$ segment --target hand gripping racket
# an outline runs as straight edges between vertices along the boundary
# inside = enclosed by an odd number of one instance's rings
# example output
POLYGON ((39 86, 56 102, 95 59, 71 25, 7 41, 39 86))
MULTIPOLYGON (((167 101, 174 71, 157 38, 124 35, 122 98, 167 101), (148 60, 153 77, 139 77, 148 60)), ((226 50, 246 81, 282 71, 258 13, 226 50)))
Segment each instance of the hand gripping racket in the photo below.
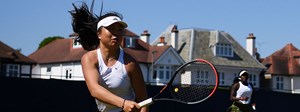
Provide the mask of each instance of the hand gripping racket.
POLYGON ((177 69, 168 83, 153 97, 145 100, 137 104, 142 107, 147 106, 157 101, 174 101, 186 104, 194 104, 202 102, 206 100, 213 95, 216 90, 218 86, 218 74, 216 69, 213 64, 205 60, 201 59, 196 59, 194 60, 186 63, 182 65, 177 69), (165 88, 169 88, 172 98, 160 98, 157 96, 159 96, 167 89, 165 88))

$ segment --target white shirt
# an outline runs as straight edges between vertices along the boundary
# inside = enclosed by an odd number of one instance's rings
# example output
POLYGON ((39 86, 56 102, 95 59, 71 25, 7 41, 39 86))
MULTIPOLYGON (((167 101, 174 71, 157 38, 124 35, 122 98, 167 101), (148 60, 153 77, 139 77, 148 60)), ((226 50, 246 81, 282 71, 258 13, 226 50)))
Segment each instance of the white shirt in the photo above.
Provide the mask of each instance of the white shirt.
POLYGON ((252 96, 253 89, 249 83, 248 82, 248 86, 246 86, 243 84, 241 83, 243 82, 239 82, 239 88, 236 93, 237 95, 236 96, 237 98, 244 97, 248 97, 248 100, 238 100, 242 103, 245 104, 249 104, 251 99, 251 94, 252 96))
MULTIPOLYGON (((124 61, 124 54, 123 49, 120 49, 120 52, 119 57, 115 64, 113 66, 109 67, 106 66, 103 60, 100 49, 97 49, 98 60, 99 64, 99 84, 114 94, 127 100, 131 100, 134 101, 135 97, 135 95, 131 84, 130 79, 125 68, 124 61)), ((100 112, 118 112, 122 111, 122 109, 113 105, 107 104, 100 101, 96 99, 97 106, 100 112)))

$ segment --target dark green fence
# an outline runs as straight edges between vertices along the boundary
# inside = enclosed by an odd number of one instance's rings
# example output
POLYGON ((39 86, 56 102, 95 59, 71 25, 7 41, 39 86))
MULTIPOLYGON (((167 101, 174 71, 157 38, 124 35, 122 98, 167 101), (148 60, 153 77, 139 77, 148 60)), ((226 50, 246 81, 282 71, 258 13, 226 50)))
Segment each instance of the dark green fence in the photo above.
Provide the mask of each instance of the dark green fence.
MULTIPOLYGON (((85 82, 81 81, 72 81, 49 79, 41 79, 19 78, 14 78, 0 77, 0 111, 3 112, 97 112, 96 106, 94 100, 90 95, 86 87, 85 82)), ((227 107, 232 103, 229 100, 229 90, 223 89, 218 89, 216 93, 213 97, 201 103, 192 105, 184 105, 179 103, 171 102, 159 102, 155 103, 150 106, 150 112, 225 112, 227 107)), ((283 93, 268 91, 259 90, 257 93, 257 112, 294 112, 299 111, 298 107, 300 99, 300 94, 293 94, 283 93)), ((147 86, 149 96, 152 96, 158 92, 161 88, 156 86, 147 86)), ((165 96, 169 96, 168 94, 164 94, 165 96)))

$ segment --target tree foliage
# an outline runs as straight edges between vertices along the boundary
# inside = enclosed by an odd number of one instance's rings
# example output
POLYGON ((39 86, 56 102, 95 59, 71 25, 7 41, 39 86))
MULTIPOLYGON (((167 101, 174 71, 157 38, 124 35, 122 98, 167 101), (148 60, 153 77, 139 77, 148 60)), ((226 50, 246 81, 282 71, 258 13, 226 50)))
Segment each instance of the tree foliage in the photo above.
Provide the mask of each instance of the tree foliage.
POLYGON ((42 42, 40 42, 38 49, 39 49, 43 47, 48 44, 57 39, 63 39, 63 37, 59 36, 51 36, 53 37, 49 37, 45 38, 42 42))

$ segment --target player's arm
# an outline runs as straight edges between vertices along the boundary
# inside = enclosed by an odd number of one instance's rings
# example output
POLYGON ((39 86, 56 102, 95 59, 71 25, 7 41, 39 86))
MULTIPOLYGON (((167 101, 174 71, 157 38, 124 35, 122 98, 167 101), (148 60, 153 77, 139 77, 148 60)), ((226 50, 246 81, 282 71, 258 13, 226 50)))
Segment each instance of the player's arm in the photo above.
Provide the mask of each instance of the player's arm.
POLYGON ((239 87, 239 83, 237 83, 233 84, 233 86, 231 88, 230 96, 230 100, 234 101, 238 101, 242 99, 241 98, 237 98, 236 95, 236 91, 237 91, 239 87))
MULTIPOLYGON (((148 98, 147 95, 147 93, 144 80, 143 75, 142 73, 139 65, 134 59, 127 55, 126 57, 128 60, 128 65, 127 69, 129 76, 130 77, 132 86, 136 95, 136 102, 140 102, 148 98)), ((147 107, 143 107, 140 112, 146 112, 148 111, 147 107)))
POLYGON ((97 55, 94 51, 90 51, 92 52, 89 52, 84 55, 83 56, 81 60, 82 68, 86 84, 91 95, 92 96, 97 99, 103 102, 122 108, 123 103, 124 99, 115 95, 103 87, 98 84, 98 80, 99 76, 98 71, 98 64, 97 55))

